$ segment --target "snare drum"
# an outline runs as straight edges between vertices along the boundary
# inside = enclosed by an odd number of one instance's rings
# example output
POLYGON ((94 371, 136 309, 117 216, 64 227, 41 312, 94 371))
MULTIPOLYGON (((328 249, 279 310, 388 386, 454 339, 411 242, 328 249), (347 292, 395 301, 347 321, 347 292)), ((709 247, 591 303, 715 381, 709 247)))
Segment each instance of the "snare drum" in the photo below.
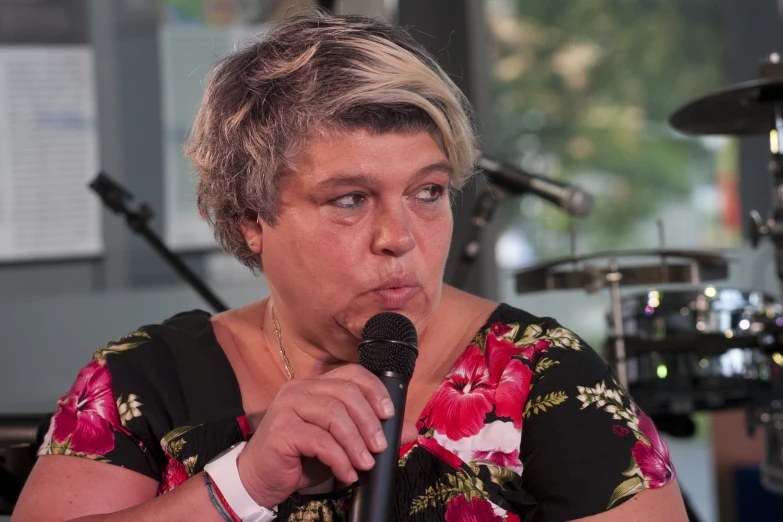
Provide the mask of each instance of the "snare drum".
MULTIPOLYGON (((781 378, 783 358, 776 350, 783 344, 783 307, 771 297, 762 292, 709 286, 688 290, 656 290, 625 296, 621 301, 629 392, 649 415, 684 414, 700 410, 714 410, 745 405, 761 397, 768 398, 772 391, 772 381, 781 378)), ((615 339, 609 338, 609 348, 615 339)), ((613 326, 609 313, 610 331, 613 326)))

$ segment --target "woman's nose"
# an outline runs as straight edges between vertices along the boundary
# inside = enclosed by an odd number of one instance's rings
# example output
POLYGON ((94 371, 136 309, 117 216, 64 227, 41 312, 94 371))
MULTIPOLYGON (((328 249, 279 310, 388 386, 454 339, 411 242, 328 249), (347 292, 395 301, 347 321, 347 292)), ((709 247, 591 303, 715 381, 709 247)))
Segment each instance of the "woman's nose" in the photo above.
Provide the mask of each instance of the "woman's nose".
POLYGON ((385 208, 376 219, 376 228, 373 240, 372 250, 374 254, 398 257, 403 255, 411 250, 416 246, 416 242, 411 225, 410 218, 404 204, 400 203, 392 208, 385 208))

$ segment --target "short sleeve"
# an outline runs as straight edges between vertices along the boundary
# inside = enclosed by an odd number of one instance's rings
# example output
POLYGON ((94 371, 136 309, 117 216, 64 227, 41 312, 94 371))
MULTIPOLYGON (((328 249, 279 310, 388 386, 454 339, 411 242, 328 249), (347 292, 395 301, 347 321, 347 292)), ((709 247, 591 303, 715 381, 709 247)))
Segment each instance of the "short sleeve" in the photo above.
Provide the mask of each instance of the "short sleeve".
POLYGON ((551 342, 543 344, 536 354, 535 373, 523 415, 523 435, 521 453, 523 468, 523 486, 538 502, 537 521, 571 520, 597 514, 616 507, 644 489, 663 487, 674 480, 675 474, 666 444, 661 440, 653 423, 633 402, 616 380, 611 370, 593 350, 574 334, 550 320, 544 327, 551 342))
POLYGON ((118 465, 158 480, 163 492, 177 482, 182 475, 203 465, 203 458, 196 464, 197 454, 213 452, 213 443, 225 436, 242 438, 237 420, 244 415, 240 390, 231 366, 215 336, 209 312, 193 310, 175 315, 158 324, 147 325, 97 350, 92 360, 79 374, 68 392, 60 400, 38 455, 70 455, 118 465), (180 451, 184 442, 171 442, 190 429, 191 434, 205 431, 193 428, 213 424, 219 427, 220 437, 210 437, 200 445, 191 439, 187 451, 180 451))
POLYGON ((68 392, 59 400, 38 455, 69 455, 117 465, 159 480, 165 463, 165 458, 145 419, 148 414, 154 418, 157 406, 154 394, 149 393, 151 386, 142 378, 128 379, 128 374, 143 375, 132 371, 132 360, 121 360, 135 350, 155 350, 155 342, 149 333, 139 330, 123 337, 96 351, 92 360, 80 371, 68 392), (120 381, 122 385, 118 387, 116 381, 120 381))

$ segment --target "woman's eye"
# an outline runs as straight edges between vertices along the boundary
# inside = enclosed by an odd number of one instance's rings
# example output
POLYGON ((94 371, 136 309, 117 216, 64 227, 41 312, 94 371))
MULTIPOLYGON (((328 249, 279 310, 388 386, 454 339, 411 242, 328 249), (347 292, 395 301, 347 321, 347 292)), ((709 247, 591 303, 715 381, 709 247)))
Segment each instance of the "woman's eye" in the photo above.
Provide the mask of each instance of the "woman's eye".
POLYGON ((426 202, 434 202, 440 199, 444 191, 444 187, 439 185, 428 185, 419 190, 417 194, 417 198, 421 201, 426 202))
POLYGON ((366 201, 366 197, 360 193, 350 193, 333 199, 330 203, 335 206, 340 208, 349 209, 357 208, 361 206, 366 201))

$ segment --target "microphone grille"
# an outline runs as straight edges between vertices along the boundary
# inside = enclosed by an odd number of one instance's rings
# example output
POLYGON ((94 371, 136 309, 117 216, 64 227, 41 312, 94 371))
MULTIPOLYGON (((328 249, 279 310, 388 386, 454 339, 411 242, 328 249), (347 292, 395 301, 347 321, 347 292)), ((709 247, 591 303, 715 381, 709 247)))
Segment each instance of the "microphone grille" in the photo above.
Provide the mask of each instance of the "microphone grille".
POLYGON ((371 317, 367 322, 362 332, 362 339, 359 345, 359 364, 374 373, 378 374, 389 371, 399 374, 409 381, 413 374, 418 353, 417 347, 418 337, 413 323, 406 317, 400 314, 392 312, 382 312, 371 317))
POLYGON ((591 213, 594 203, 594 198, 591 194, 580 188, 575 186, 569 186, 567 189, 563 207, 568 211, 575 215, 582 216, 586 216, 591 213))
POLYGON ((371 317, 366 323, 362 332, 362 341, 373 339, 389 339, 410 344, 416 347, 418 339, 415 327, 411 321, 405 316, 401 314, 392 312, 382 312, 371 317))

